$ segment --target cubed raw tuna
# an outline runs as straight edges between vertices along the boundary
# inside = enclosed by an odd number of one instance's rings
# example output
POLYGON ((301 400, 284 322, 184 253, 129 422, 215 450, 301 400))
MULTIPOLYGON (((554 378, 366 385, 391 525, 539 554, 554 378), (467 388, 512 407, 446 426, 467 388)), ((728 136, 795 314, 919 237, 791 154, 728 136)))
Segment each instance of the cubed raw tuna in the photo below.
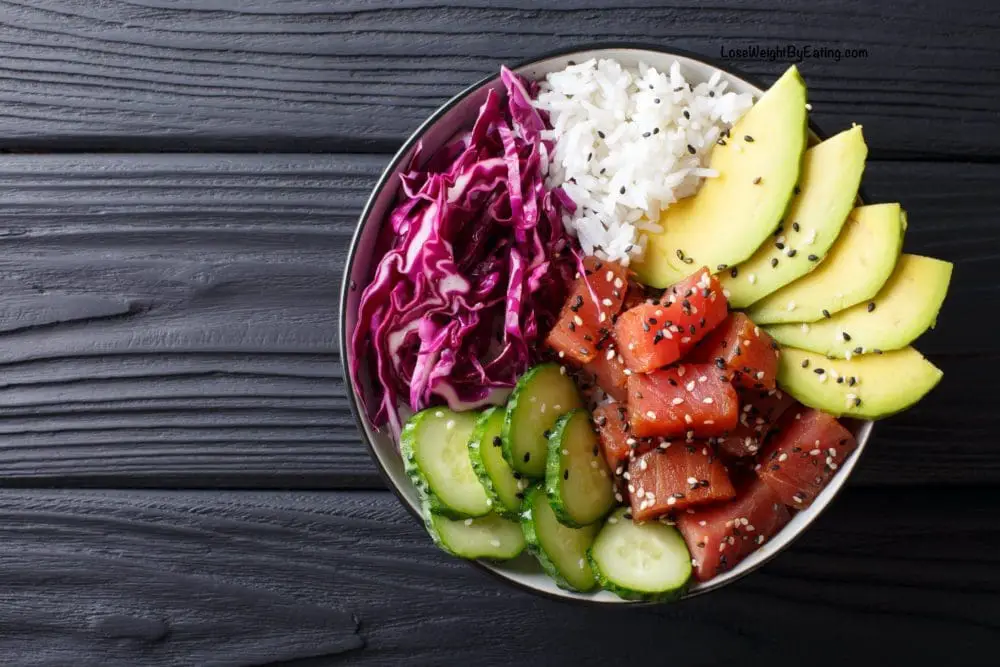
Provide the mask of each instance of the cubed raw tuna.
POLYGON ((725 369, 732 375, 733 384, 749 389, 775 389, 779 349, 770 336, 754 324, 744 313, 731 313, 700 345, 693 350, 688 360, 695 362, 714 363, 721 369, 725 369))
POLYGON ((682 512, 677 515, 677 526, 687 543, 694 566, 694 578, 699 581, 706 581, 735 566, 744 558, 777 533, 792 518, 789 511, 769 486, 758 480, 743 488, 733 500, 720 504, 694 509, 693 513, 682 512))
POLYGON ((807 508, 857 446, 854 436, 832 416, 818 410, 806 408, 787 410, 778 423, 776 432, 761 453, 758 474, 761 480, 769 486, 785 504, 798 509, 807 508))
POLYGON ((659 446, 632 460, 629 464, 629 495, 633 516, 637 520, 651 519, 675 510, 682 510, 692 506, 731 499, 736 494, 723 464, 715 455, 712 447, 703 441, 684 442, 675 441, 664 443, 666 449, 659 446))
POLYGON ((677 366, 646 374, 631 374, 628 381, 628 411, 632 434, 636 437, 701 438, 721 435, 737 427, 738 397, 732 385, 712 365, 698 364, 682 364, 677 366))

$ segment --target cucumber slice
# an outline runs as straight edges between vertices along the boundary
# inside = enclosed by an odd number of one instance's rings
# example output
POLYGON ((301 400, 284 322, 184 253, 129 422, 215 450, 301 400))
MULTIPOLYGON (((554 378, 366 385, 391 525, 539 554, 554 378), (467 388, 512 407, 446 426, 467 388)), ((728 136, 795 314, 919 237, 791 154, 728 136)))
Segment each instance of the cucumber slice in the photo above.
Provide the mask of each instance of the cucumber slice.
POLYGON ((516 473, 503 458, 501 433, 505 415, 504 408, 493 407, 484 411, 477 421, 468 445, 472 466, 488 496, 493 502, 493 510, 498 514, 510 519, 518 519, 521 503, 522 493, 526 485, 520 473, 516 473))
POLYGON ((601 586, 626 600, 663 601, 676 599, 684 592, 692 572, 691 557, 683 538, 677 529, 657 521, 637 522, 625 518, 627 508, 620 508, 608 518, 588 553, 588 559, 601 586))
POLYGON ((558 364, 548 363, 535 366, 519 379, 507 405, 502 435, 504 457, 515 471, 533 478, 543 478, 545 471, 547 441, 546 434, 560 416, 576 408, 582 407, 582 402, 575 384, 558 364))
POLYGON ((517 522, 503 518, 494 513, 478 518, 452 519, 425 509, 425 522, 429 533, 434 541, 440 548, 457 557, 468 559, 508 560, 516 557, 523 551, 525 544, 524 536, 517 522))
POLYGON ((552 509, 541 485, 535 485, 525 493, 524 508, 521 514, 521 525, 528 549, 537 559, 547 574, 562 588, 583 592, 593 589, 598 584, 585 554, 600 530, 600 523, 580 528, 570 528, 560 523, 552 509))
POLYGON ((430 511, 456 519, 483 516, 490 512, 492 502, 488 497, 473 469, 469 455, 468 442, 478 416, 476 412, 455 412, 445 408, 429 408, 418 413, 408 420, 401 434, 401 449, 405 470, 422 496, 430 511))
POLYGON ((546 493, 553 510, 560 522, 568 526, 578 528, 599 521, 611 510, 615 503, 612 478, 603 456, 588 411, 577 409, 561 417, 556 423, 549 437, 545 482, 546 493))

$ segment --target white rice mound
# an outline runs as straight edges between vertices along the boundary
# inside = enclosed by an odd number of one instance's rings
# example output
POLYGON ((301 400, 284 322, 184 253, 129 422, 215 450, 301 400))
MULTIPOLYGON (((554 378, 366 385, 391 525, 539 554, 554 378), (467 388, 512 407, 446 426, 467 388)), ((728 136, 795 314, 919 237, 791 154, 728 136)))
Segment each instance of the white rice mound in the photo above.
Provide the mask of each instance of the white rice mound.
POLYGON ((674 202, 696 192, 703 178, 718 175, 705 167, 710 152, 723 131, 733 125, 753 104, 752 95, 726 92, 727 83, 718 71, 706 82, 689 86, 676 60, 665 74, 643 64, 629 69, 613 59, 590 60, 548 75, 542 83, 534 106, 549 113, 553 129, 544 136, 555 141, 554 155, 549 157, 548 187, 562 187, 577 205, 577 210, 563 220, 570 232, 576 234, 584 252, 627 265, 630 259, 640 257, 645 245, 645 232, 660 233, 659 214, 674 202))

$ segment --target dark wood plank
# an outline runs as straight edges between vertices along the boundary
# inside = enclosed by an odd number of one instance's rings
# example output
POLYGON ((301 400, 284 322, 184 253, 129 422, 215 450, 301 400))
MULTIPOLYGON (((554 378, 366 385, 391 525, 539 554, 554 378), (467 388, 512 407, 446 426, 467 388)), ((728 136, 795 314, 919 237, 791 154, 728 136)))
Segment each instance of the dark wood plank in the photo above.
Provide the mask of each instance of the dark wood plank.
MULTIPOLYGON (((0 158, 0 186, 6 194, 0 213, 0 286, 5 292, 0 314, 0 482, 7 485, 310 487, 382 487, 349 414, 336 347, 338 292, 347 246, 358 212, 385 158, 349 156, 78 156, 0 158)), ((995 277, 999 165, 946 165, 927 163, 872 163, 865 181, 874 200, 901 199, 912 213, 906 248, 958 261, 954 286, 939 327, 919 345, 947 371, 944 385, 916 409, 883 424, 853 483, 867 485, 998 483, 1000 468, 993 437, 998 425, 990 394, 967 389, 991 384, 1000 367, 1000 348, 989 327, 975 326, 967 314, 1000 309, 1000 290, 995 277)))
MULTIPOLYGON (((795 45, 815 49, 868 49, 867 59, 808 59, 801 65, 812 91, 816 120, 833 129, 855 120, 864 124, 876 157, 1000 158, 1000 136, 995 132, 1000 103, 1000 17, 992 0, 956 0, 944 4, 905 0, 875 5, 864 0, 779 1, 745 0, 722 7, 689 1, 650 7, 650 2, 585 0, 540 4, 532 0, 440 0, 433 2, 406 0, 259 0, 249 3, 203 0, 173 3, 120 0, 93 3, 76 0, 6 0, 0 4, 5 29, 0 34, 0 146, 12 148, 146 151, 175 150, 392 151, 439 103, 498 67, 552 50, 599 40, 631 40, 677 47, 718 59, 725 49, 795 45)), ((771 81, 787 63, 746 60, 732 62, 749 73, 771 81)))
POLYGON ((949 492, 949 504, 929 502, 926 490, 854 491, 844 494, 798 543, 759 572, 723 591, 676 605, 626 610, 575 606, 529 596, 439 552, 392 496, 384 492, 289 493, 10 491, 0 494, 0 584, 5 592, 0 611, 0 651, 12 665, 256 665, 309 656, 322 656, 296 665, 361 664, 369 665, 508 664, 512 653, 527 664, 607 664, 613 650, 615 663, 630 664, 667 651, 677 664, 721 664, 750 655, 763 665, 840 664, 891 650, 898 664, 953 664, 956 650, 963 665, 993 665, 993 648, 1000 633, 1000 510, 990 489, 949 492))

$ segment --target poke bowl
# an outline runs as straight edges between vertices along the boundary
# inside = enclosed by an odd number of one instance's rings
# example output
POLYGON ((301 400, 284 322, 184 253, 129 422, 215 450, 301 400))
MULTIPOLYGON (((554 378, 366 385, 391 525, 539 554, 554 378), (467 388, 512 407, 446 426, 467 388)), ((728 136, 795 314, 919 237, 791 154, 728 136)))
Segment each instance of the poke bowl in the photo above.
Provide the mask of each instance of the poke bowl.
POLYGON ((864 205, 859 190, 866 150, 859 126, 828 138, 808 121, 805 86, 793 67, 768 91, 739 74, 690 54, 643 45, 603 44, 545 55, 477 82, 441 106, 407 140, 385 169, 364 209, 347 258, 340 308, 340 349, 351 408, 372 457, 385 481, 440 547, 517 586, 544 595, 590 603, 648 603, 689 598, 733 583, 780 553, 822 513, 846 482, 870 439, 874 420, 908 408, 933 388, 942 374, 908 344, 934 323, 948 287, 951 264, 900 252, 908 217, 898 204, 864 205), (439 231, 417 232, 415 216, 449 218, 431 207, 455 208, 449 240, 439 231), (431 289, 418 278, 401 288, 417 265, 445 271, 431 289), (545 395, 568 395, 531 379, 545 375, 581 398, 547 404, 545 395), (653 544, 654 552, 609 562, 638 543, 653 544), (494 325, 475 302, 489 291, 494 325), (464 362, 466 384, 447 378, 464 362), (643 140, 661 141, 660 153, 645 150, 643 140), (459 168, 478 141, 488 145, 459 168), (526 217, 543 233, 518 228, 526 217), (447 256, 418 257, 436 246, 447 256), (489 380, 469 389, 469 374, 489 380), (438 305, 417 307, 419 293, 438 305))

